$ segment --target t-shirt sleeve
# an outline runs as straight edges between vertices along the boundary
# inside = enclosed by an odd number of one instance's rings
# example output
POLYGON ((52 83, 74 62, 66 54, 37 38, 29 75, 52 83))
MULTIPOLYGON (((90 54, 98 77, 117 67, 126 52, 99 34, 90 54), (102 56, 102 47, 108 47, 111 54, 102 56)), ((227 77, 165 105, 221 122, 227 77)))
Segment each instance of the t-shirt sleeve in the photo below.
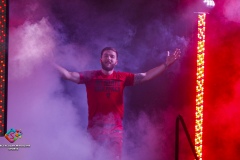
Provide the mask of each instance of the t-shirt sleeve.
POLYGON ((125 73, 126 78, 125 81, 125 86, 133 86, 134 84, 134 74, 132 73, 125 73))
POLYGON ((84 84, 88 82, 91 78, 93 73, 90 71, 85 71, 83 72, 79 72, 80 77, 79 84, 84 84))

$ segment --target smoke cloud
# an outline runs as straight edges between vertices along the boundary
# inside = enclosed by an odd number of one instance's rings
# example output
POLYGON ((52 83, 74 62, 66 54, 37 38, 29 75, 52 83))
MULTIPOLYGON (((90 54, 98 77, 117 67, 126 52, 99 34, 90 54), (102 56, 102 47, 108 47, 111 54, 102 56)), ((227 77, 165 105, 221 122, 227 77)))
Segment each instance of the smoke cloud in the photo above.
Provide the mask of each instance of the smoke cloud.
POLYGON ((204 117, 205 129, 203 143, 204 154, 203 155, 205 159, 239 159, 239 143, 238 139, 239 127, 238 123, 239 103, 238 96, 239 98, 239 55, 238 57, 239 49, 239 41, 240 43, 239 34, 240 36, 239 27, 238 10, 234 10, 239 6, 237 1, 224 1, 216 3, 216 8, 208 15, 206 40, 207 44, 206 56, 205 93, 205 102, 204 117))
POLYGON ((225 1, 223 13, 224 15, 227 19, 227 20, 235 22, 240 23, 240 2, 236 0, 229 0, 225 1))

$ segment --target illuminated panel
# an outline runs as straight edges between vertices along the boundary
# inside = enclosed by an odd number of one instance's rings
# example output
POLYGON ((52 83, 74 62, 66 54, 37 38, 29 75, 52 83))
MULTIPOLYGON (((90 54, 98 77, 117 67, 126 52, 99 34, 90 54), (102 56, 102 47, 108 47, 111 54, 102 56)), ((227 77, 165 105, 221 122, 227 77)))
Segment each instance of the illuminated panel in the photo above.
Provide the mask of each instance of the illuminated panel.
POLYGON ((197 73, 196 82, 197 80, 196 87, 196 115, 195 134, 195 149, 199 158, 199 160, 202 160, 202 146, 203 126, 203 105, 204 85, 204 64, 205 44, 205 25, 206 13, 199 13, 198 16, 198 38, 197 57, 197 73))
POLYGON ((8 18, 7 0, 0 0, 0 136, 4 136, 5 132, 6 134, 7 125, 6 127, 7 121, 7 108, 6 103, 7 97, 6 99, 7 91, 7 35, 8 29, 7 31, 8 26, 7 22, 8 22, 7 16, 8 18))

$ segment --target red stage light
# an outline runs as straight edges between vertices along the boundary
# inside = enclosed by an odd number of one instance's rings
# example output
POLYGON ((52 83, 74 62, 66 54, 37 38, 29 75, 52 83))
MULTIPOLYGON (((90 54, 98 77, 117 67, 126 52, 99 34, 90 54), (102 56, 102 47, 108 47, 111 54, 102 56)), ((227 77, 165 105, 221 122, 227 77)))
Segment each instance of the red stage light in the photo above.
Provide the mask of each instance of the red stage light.
POLYGON ((7 42, 8 42, 7 38, 9 38, 5 35, 8 35, 8 7, 7 9, 8 0, 2 0, 0 3, 0 27, 0 110, 0 123, 1 121, 0 130, 0 136, 4 136, 5 133, 7 129, 6 127, 7 121, 7 112, 6 114, 7 108, 7 99, 5 95, 7 95, 7 85, 5 79, 7 79, 7 60, 8 56, 7 49, 7 42))
POLYGON ((197 78, 196 87, 196 112, 195 135, 195 148, 197 155, 199 158, 199 160, 202 160, 202 146, 203 126, 203 105, 204 85, 204 65, 205 45, 205 25, 206 25, 205 21, 206 17, 206 13, 199 13, 198 16, 198 38, 197 57, 197 75, 196 80, 197 78))

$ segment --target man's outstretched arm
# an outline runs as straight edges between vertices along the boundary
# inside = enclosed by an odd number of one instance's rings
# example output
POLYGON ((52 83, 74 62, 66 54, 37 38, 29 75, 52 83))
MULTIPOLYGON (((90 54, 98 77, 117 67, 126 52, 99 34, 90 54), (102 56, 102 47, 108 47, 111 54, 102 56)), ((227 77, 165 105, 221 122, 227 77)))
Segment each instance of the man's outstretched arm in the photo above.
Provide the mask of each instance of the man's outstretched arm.
POLYGON ((160 75, 166 68, 177 60, 180 56, 180 49, 176 49, 174 53, 172 55, 168 55, 165 63, 164 63, 159 66, 149 70, 150 71, 148 71, 144 73, 138 73, 134 75, 134 85, 139 84, 152 79, 160 75))
POLYGON ((71 72, 64 68, 54 63, 53 65, 59 72, 63 78, 71 81, 77 83, 79 83, 80 79, 80 76, 78 72, 71 72))

